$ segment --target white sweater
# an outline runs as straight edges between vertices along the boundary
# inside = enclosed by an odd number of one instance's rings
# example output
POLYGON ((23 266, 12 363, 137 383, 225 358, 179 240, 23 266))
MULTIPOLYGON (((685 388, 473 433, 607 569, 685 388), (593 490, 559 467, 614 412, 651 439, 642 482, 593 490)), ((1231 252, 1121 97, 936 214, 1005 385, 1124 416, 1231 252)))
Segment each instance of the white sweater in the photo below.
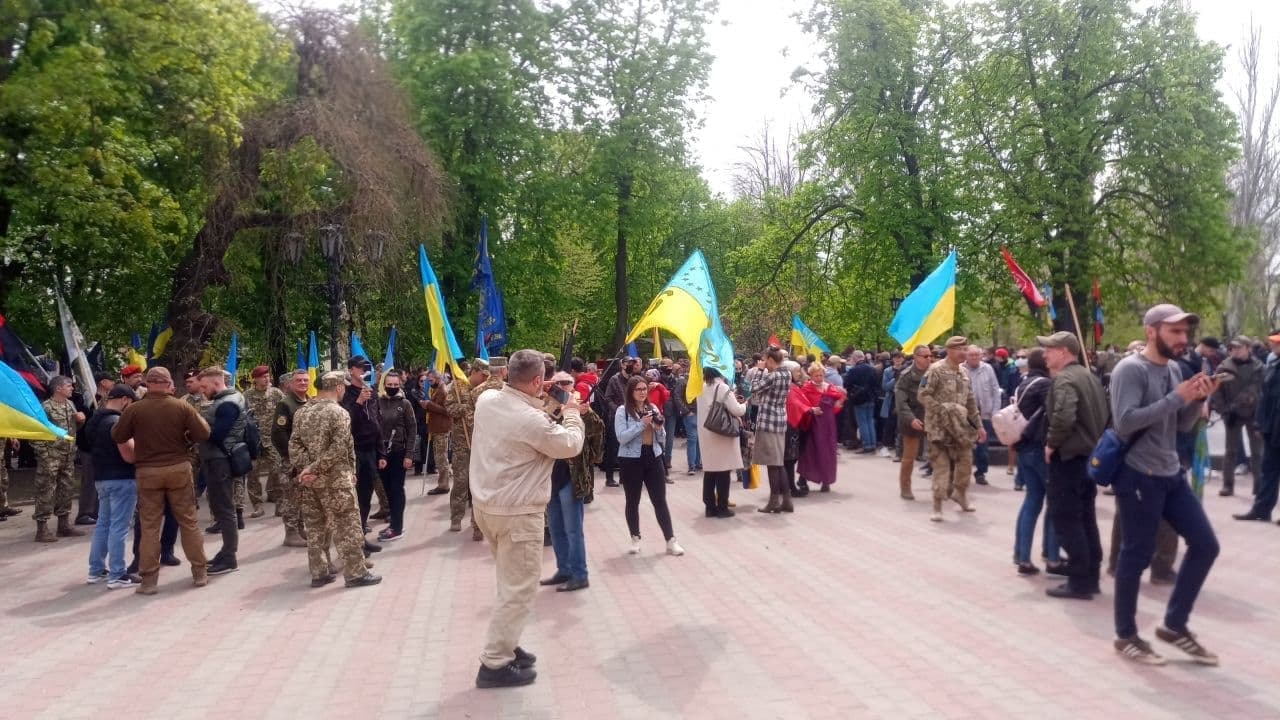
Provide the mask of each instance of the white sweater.
POLYGON ((555 423, 542 409, 543 401, 506 385, 499 391, 484 392, 476 402, 469 472, 470 491, 474 507, 494 515, 513 515, 544 512, 551 495, 551 471, 555 460, 575 457, 581 452, 584 440, 584 425, 577 409, 565 409, 562 425, 555 423))

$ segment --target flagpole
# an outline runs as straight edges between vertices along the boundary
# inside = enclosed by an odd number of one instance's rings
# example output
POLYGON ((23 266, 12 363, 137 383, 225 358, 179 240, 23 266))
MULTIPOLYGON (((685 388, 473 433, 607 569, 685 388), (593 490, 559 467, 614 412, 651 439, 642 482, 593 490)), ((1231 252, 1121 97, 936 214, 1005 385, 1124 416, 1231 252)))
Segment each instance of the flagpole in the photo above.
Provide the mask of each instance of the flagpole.
POLYGON ((1084 352, 1085 345, 1081 331, 1076 308, 1073 297, 1071 287, 1068 283, 1064 283, 1067 298, 1072 316, 1075 332, 1080 345, 1085 367, 1091 371, 1091 368, 1087 352, 1084 352))

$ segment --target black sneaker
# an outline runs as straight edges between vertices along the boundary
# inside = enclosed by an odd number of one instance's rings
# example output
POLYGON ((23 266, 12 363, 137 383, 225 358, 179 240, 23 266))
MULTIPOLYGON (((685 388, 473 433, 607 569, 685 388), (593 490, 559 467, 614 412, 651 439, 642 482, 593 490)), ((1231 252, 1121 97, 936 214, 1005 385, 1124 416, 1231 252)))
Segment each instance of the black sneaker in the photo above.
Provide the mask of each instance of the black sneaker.
POLYGON ((383 548, 375 544, 370 543, 366 540, 364 543, 364 548, 365 552, 372 553, 381 552, 383 548))
POLYGON ((1155 653, 1148 642, 1135 635, 1134 637, 1116 639, 1113 644, 1117 652, 1127 659, 1137 663, 1154 666, 1162 666, 1166 664, 1166 660, 1159 654, 1155 653))
POLYGON ((317 588, 322 587, 335 581, 336 577, 334 574, 327 574, 319 578, 313 578, 311 581, 311 588, 317 588))
POLYGON ((404 532, 395 530, 394 530, 389 527, 380 532, 378 535, 378 543, 398 541, 404 537, 404 532))
POLYGON ((1040 571, 1038 567, 1032 563, 1027 562, 1017 564, 1017 570, 1018 574, 1028 576, 1039 574, 1040 571))
POLYGON ((174 555, 171 554, 167 555, 162 555, 159 563, 163 566, 177 567, 181 565, 181 560, 174 555))
POLYGON ((353 579, 349 579, 345 581, 345 588, 353 588, 371 586, 379 584, 382 580, 380 576, 367 572, 364 575, 353 579))
POLYGON ((976 484, 985 486, 989 485, 989 484, 984 473, 975 474, 974 479, 976 484))
POLYGON ((531 667, 526 668, 518 667, 514 661, 499 669, 491 669, 482 664, 476 678, 476 688, 483 689, 524 686, 535 682, 537 675, 536 670, 531 667))
POLYGON ((205 528, 205 534, 221 534, 221 530, 219 524, 216 522, 205 528))
POLYGON ((207 566, 207 574, 211 576, 230 573, 238 570, 237 562, 233 559, 221 558, 217 558, 207 566))
POLYGON ((1188 630, 1180 632, 1169 629, 1162 625, 1158 627, 1155 632, 1157 638, 1178 648, 1187 654, 1197 663, 1205 665, 1215 666, 1219 665, 1219 657, 1205 649, 1197 640, 1195 635, 1188 630))
POLYGON ((517 646, 514 651, 515 657, 513 664, 522 669, 533 667, 536 663, 537 659, 535 655, 526 651, 520 647, 517 646))
POLYGON ((1069 584, 1065 583, 1058 586, 1046 589, 1046 595, 1056 598, 1065 599, 1090 600, 1093 598, 1093 594, 1087 590, 1083 591, 1074 589, 1069 584))

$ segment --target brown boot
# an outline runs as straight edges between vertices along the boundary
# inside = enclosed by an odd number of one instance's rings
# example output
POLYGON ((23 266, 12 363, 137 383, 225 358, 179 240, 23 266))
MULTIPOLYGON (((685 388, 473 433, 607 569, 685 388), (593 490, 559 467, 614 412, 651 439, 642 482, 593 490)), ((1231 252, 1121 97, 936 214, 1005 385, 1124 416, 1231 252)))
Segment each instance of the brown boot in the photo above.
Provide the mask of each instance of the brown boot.
POLYGON ((58 537, 81 537, 85 536, 85 532, 77 529, 70 524, 68 515, 58 516, 58 521, 56 533, 58 537))
POLYGON ((47 521, 40 519, 37 523, 37 529, 34 541, 42 543, 52 543, 57 541, 56 535, 48 529, 47 521))
POLYGON ((757 512, 764 513, 776 513, 780 511, 780 495, 771 492, 769 502, 763 507, 757 509, 757 512))
POLYGON ((307 541, 297 530, 286 528, 286 535, 283 544, 286 547, 307 547, 307 541))

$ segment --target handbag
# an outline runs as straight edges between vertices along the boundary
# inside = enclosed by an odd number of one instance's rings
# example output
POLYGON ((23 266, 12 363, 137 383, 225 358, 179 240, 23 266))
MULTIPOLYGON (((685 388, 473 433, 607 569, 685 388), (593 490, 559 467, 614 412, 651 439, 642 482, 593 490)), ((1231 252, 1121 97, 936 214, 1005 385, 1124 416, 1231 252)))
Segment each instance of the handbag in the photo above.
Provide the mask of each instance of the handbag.
MULTIPOLYGON (((994 430, 1001 443, 1007 447, 1011 447, 1020 441, 1026 428, 1030 423, 1032 418, 1024 417, 1018 408, 1016 393, 1013 402, 992 415, 991 421, 994 430)), ((1043 378, 1036 378, 1028 387, 1032 387, 1043 378)))
POLYGON ((728 437, 738 437, 741 431, 741 423, 740 419, 730 414, 721 399, 716 397, 711 405, 703 422, 703 427, 716 434, 728 437))
POLYGON ((1145 433, 1146 429, 1136 433, 1129 443, 1124 442, 1114 428, 1107 428, 1102 435, 1089 457, 1087 471, 1088 477, 1101 487, 1107 487, 1111 486, 1123 465, 1127 452, 1145 433))
POLYGON ((246 476, 251 472, 253 459, 252 459, 249 447, 245 442, 239 442, 232 446, 230 450, 227 454, 230 468, 230 473, 232 477, 239 477, 246 476))

